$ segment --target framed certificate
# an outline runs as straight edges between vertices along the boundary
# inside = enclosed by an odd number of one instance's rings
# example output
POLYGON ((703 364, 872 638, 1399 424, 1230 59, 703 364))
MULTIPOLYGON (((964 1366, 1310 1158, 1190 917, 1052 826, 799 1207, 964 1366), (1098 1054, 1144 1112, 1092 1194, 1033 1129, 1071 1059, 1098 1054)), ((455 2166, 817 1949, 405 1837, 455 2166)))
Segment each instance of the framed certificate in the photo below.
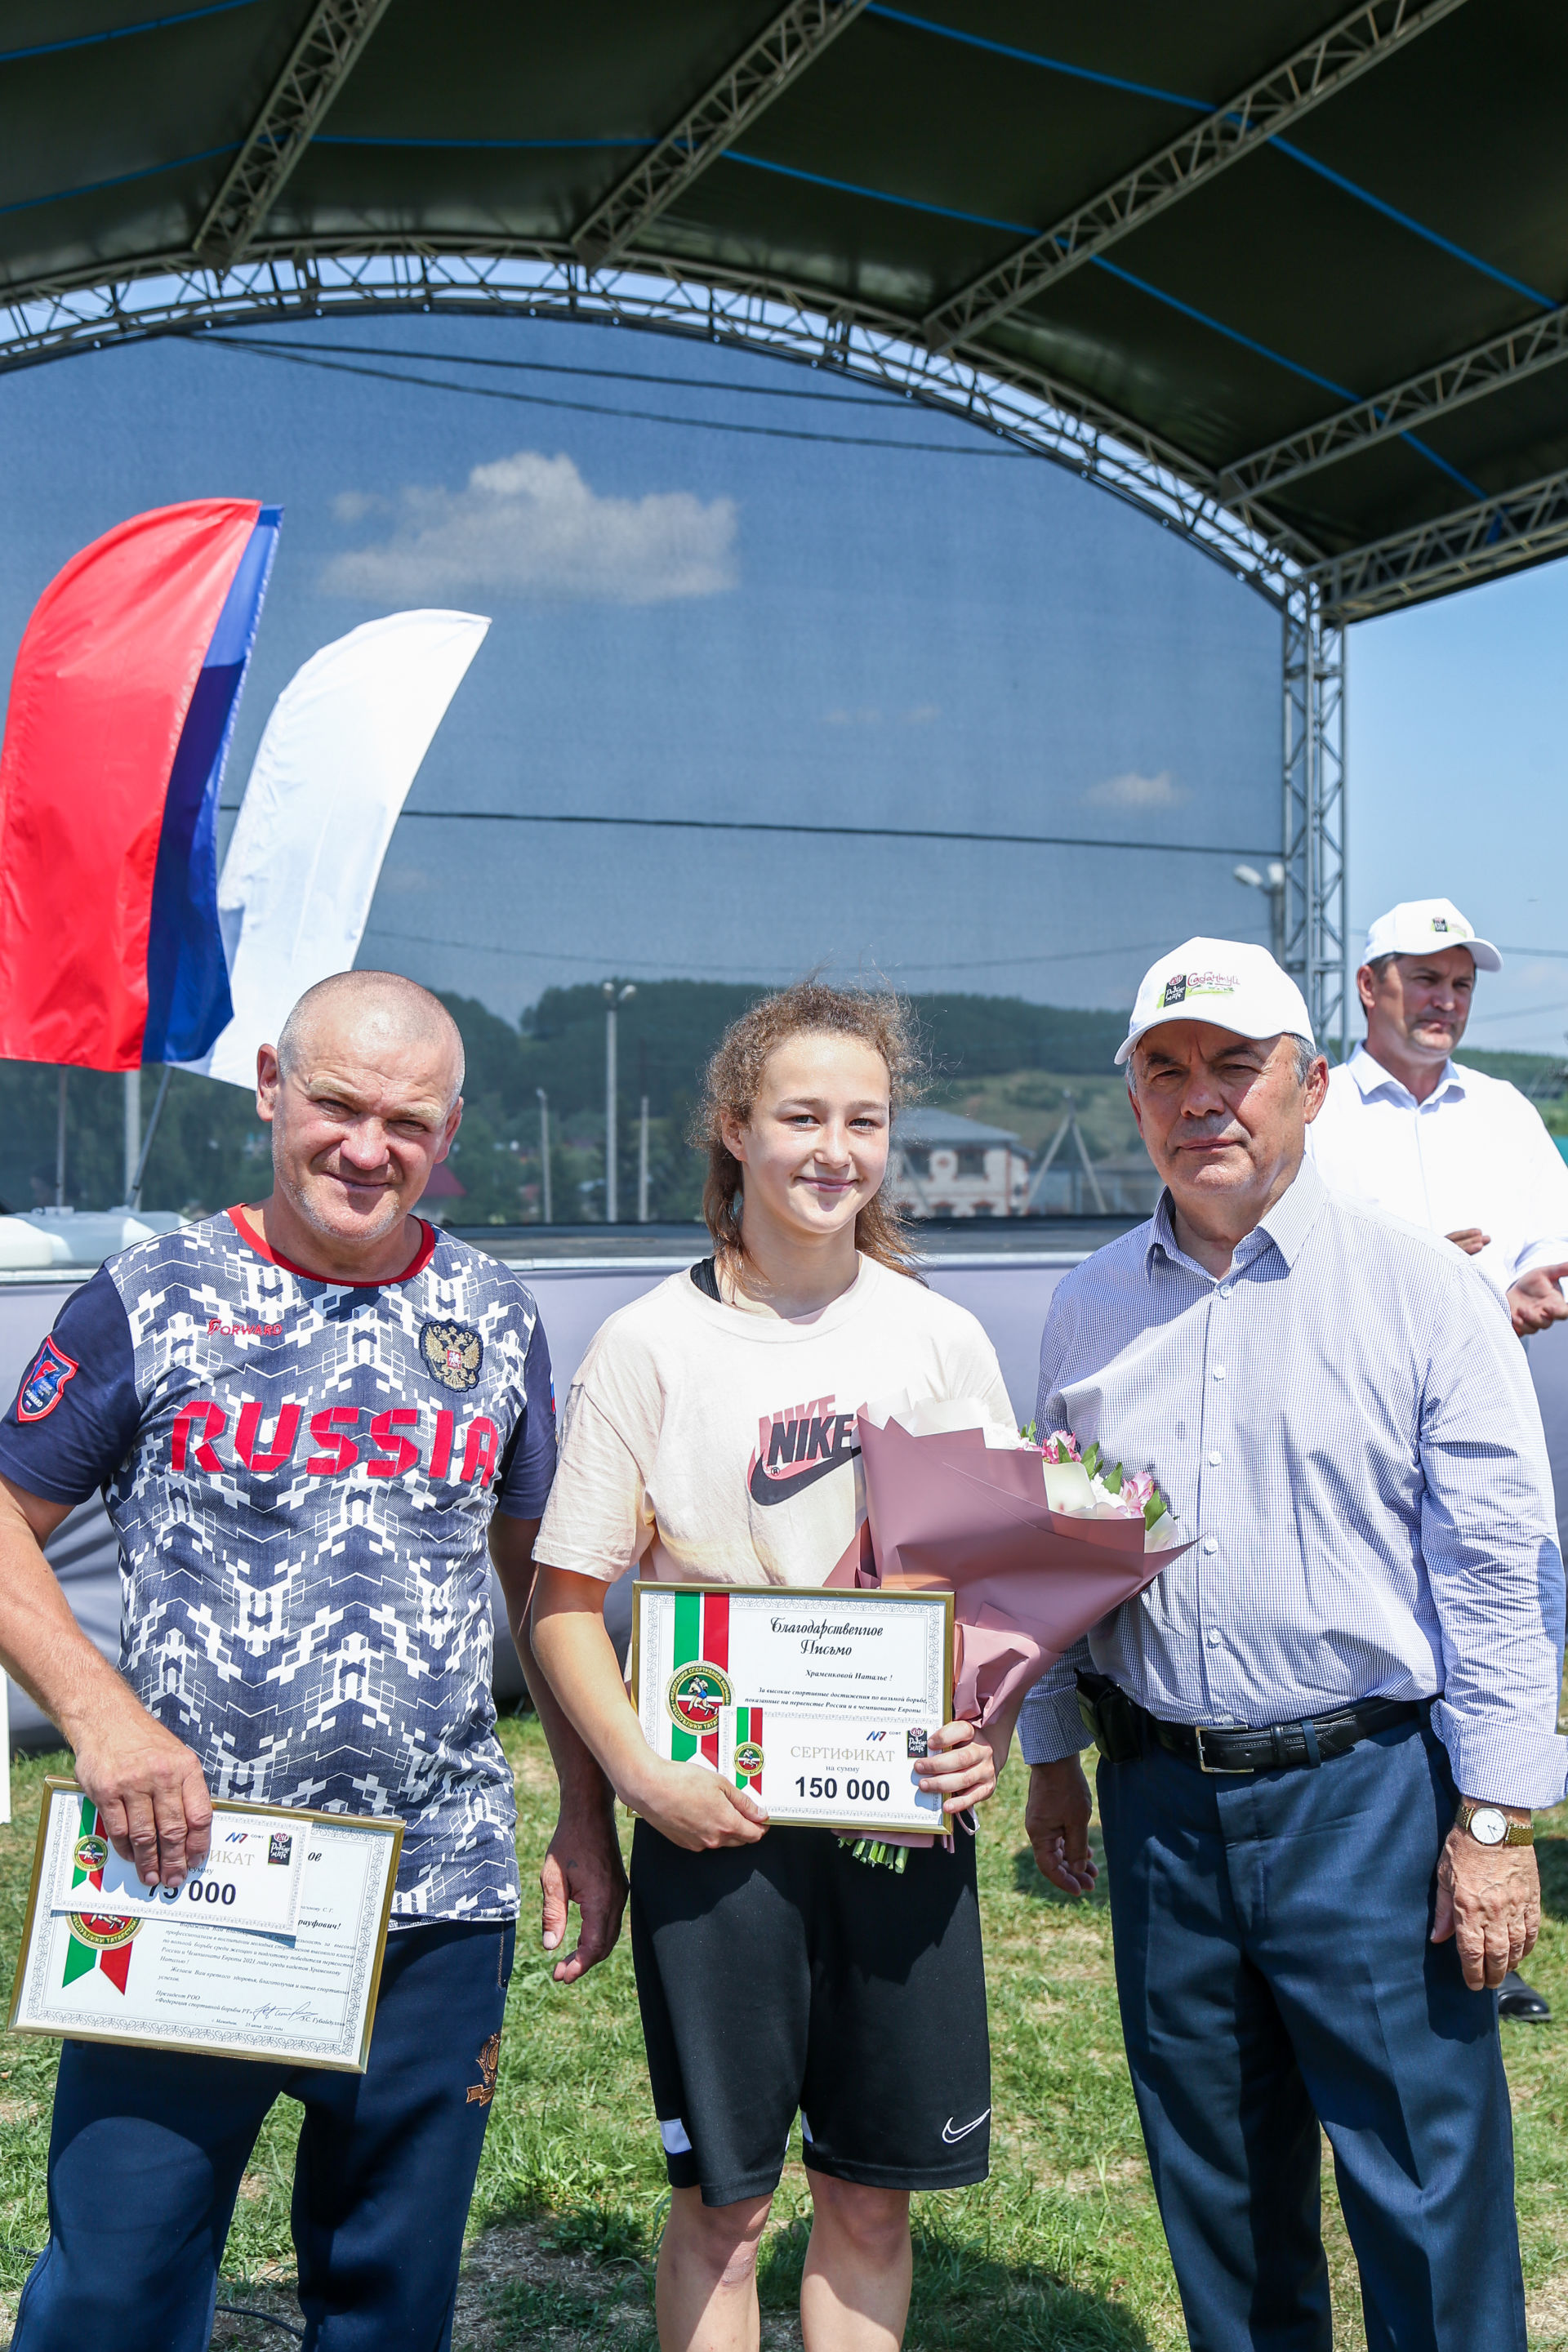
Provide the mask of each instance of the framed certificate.
POLYGON ((368 2053, 403 1832, 402 1822, 220 1801, 215 1805, 209 1859, 176 1893, 143 1888, 110 1846, 94 1802, 73 1782, 51 1777, 47 1783, 8 2026, 15 2033, 91 2040, 363 2073, 368 2053))
POLYGON ((917 1787, 931 1731, 951 1718, 954 1600, 951 1591, 826 1591, 819 1588, 682 1586, 640 1580, 635 1584, 630 1686, 645 1738, 668 1760, 703 1760, 759 1797, 775 1824, 824 1826, 857 1835, 942 1832, 941 1799, 917 1787))

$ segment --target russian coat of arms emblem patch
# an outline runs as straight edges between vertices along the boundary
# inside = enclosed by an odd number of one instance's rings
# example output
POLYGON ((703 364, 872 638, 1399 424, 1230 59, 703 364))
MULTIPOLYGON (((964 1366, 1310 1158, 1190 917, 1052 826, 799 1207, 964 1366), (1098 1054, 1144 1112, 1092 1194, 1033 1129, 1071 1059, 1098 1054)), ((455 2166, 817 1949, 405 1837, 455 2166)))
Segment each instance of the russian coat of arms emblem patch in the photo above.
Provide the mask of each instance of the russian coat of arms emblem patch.
POLYGON ((479 1332, 471 1326, 454 1322, 430 1320, 423 1326, 418 1339, 422 1358, 434 1378, 448 1389, 460 1392, 472 1390, 477 1384, 483 1356, 483 1343, 479 1332))

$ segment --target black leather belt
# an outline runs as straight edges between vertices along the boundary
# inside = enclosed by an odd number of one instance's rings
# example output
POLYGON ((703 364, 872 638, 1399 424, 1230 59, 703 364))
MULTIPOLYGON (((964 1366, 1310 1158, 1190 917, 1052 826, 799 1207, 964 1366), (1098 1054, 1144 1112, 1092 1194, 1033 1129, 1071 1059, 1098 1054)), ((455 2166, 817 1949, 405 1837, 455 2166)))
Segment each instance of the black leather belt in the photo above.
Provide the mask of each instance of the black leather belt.
POLYGON ((1152 1736, 1166 1750, 1194 1763, 1207 1774, 1227 1774, 1315 1766, 1349 1751, 1365 1738, 1394 1724, 1425 1717, 1430 1703, 1373 1698, 1302 1721, 1257 1728, 1212 1727, 1166 1722, 1139 1709, 1152 1736))

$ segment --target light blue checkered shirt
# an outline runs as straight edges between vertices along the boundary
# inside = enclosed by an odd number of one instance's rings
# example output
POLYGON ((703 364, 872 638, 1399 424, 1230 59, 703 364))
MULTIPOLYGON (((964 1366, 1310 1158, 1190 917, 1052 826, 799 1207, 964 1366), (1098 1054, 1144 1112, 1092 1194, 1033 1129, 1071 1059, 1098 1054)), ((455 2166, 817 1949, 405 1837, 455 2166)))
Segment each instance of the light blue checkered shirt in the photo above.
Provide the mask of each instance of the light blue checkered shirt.
POLYGON ((1166 1193, 1153 1218, 1096 1254, 1056 1289, 1043 1339, 1037 1412, 1040 1434, 1065 1426, 1131 1470, 1151 1470, 1194 1544, 1138 1598, 1112 1612, 1027 1697, 1019 1728, 1028 1761, 1052 1761, 1087 1744, 1075 1700, 1074 1665, 1094 1666, 1154 1715, 1173 1721, 1255 1726, 1298 1720, 1369 1696, 1437 1699, 1431 1716, 1462 1794, 1496 1802, 1546 1807, 1564 1794, 1565 1743, 1556 1731, 1565 1594, 1542 1429, 1524 1357, 1499 1297, 1450 1244, 1331 1193, 1310 1160, 1216 1280, 1178 1248, 1166 1193))

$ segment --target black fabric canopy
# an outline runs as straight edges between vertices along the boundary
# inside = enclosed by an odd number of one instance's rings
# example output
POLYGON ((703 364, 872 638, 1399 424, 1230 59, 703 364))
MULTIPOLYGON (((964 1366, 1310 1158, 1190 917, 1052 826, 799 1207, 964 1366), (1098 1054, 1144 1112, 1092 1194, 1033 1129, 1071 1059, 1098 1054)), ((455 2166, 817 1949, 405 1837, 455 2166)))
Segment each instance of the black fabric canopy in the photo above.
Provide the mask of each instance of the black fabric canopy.
MULTIPOLYGON (((567 8, 487 0, 0 0, 0 365, 30 364, 118 336, 353 307, 493 307, 499 278, 450 262, 532 264, 534 294, 502 293, 509 307, 637 310, 652 280, 717 290, 727 307, 688 310, 689 329, 748 340, 737 302, 811 315, 825 359, 857 331, 876 341, 883 379, 1028 437, 1016 417, 1048 411, 1037 445, 1154 505, 1276 592, 1306 575, 1330 615, 1348 620, 1540 560, 1568 548, 1568 13, 1542 0, 1191 0, 1086 8, 1059 0, 576 0, 567 8), (1004 386, 1016 407, 989 408, 974 386, 1004 386)), ((668 303, 646 305, 642 323, 680 326, 668 303)))

